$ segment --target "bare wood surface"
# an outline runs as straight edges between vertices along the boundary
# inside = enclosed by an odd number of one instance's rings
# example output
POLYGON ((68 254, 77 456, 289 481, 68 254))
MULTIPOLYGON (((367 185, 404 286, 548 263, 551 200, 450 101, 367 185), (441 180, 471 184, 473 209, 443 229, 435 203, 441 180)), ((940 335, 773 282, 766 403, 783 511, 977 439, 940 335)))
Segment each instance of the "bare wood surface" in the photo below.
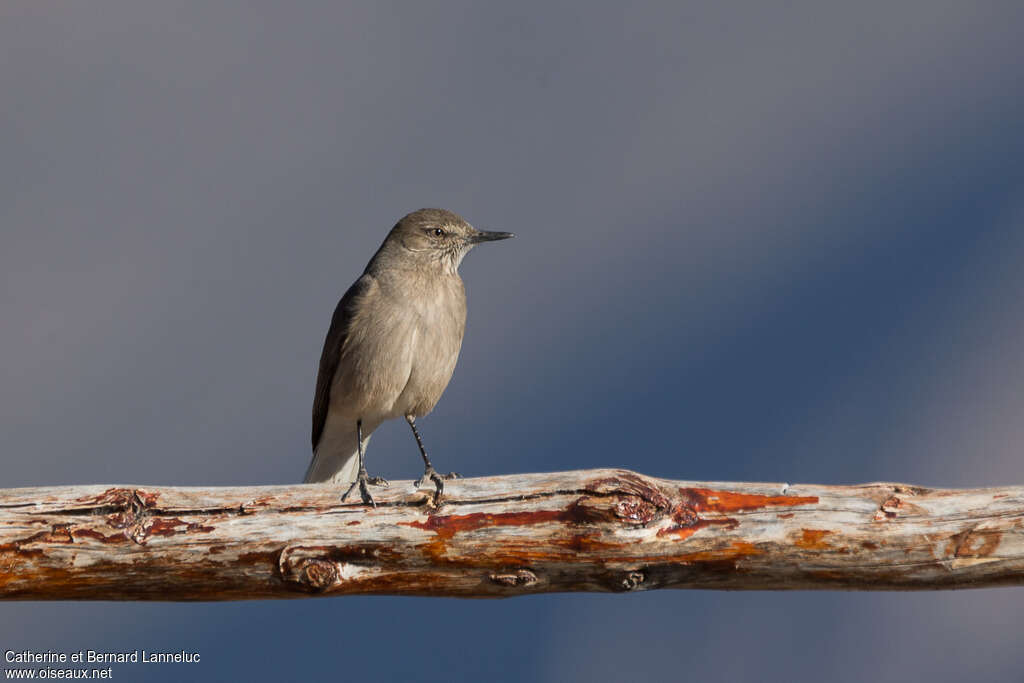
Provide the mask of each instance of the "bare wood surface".
POLYGON ((651 478, 620 469, 478 478, 450 482, 440 507, 408 481, 375 491, 378 508, 339 502, 339 488, 324 485, 213 488, 128 486, 65 486, 0 490, 0 597, 5 599, 230 600, 353 594, 496 597, 559 591, 626 591, 663 588, 759 589, 947 589, 1021 584, 1024 580, 1024 487, 945 491, 897 484, 826 486, 753 483, 694 483, 651 478))

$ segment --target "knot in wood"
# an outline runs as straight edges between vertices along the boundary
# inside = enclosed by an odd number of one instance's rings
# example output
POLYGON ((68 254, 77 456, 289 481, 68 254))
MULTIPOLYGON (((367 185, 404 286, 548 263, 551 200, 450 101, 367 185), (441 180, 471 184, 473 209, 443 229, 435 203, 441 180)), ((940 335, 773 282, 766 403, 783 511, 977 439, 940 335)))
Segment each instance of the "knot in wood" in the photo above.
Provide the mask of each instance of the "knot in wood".
POLYGON ((600 495, 619 495, 637 499, 645 505, 650 505, 652 510, 652 518, 662 511, 668 511, 671 507, 670 499, 664 495, 655 481, 629 471, 621 471, 612 477, 605 477, 588 482, 587 489, 600 495))
POLYGON ((337 583, 339 579, 337 565, 333 562, 325 560, 313 559, 304 562, 300 568, 299 573, 300 581, 305 584, 317 590, 323 590, 337 583))
POLYGON ((896 517, 903 506, 903 502, 898 496, 894 495, 883 502, 875 516, 876 521, 882 521, 886 519, 891 519, 896 517))
POLYGON ((614 514, 620 519, 628 523, 645 525, 651 522, 657 516, 658 510, 657 506, 650 502, 638 497, 631 496, 620 501, 614 506, 614 514))
POLYGON ((880 505, 879 509, 874 516, 875 521, 883 521, 902 517, 925 514, 927 513, 920 507, 906 499, 914 497, 913 494, 904 492, 900 495, 892 495, 880 505))
POLYGON ((633 571, 628 573, 621 583, 622 588, 627 591, 637 590, 645 580, 645 574, 641 571, 633 571))
POLYGON ((110 527, 122 530, 126 538, 140 545, 144 544, 149 532, 149 523, 147 519, 150 509, 156 504, 157 494, 135 489, 114 488, 108 490, 90 502, 103 508, 112 508, 116 510, 107 515, 107 522, 110 527))
POLYGON ((283 549, 278 558, 278 568, 282 579, 320 592, 341 583, 344 578, 344 573, 338 562, 325 556, 331 549, 323 546, 306 547, 300 546, 290 546, 283 549))
POLYGON ((525 569, 521 569, 512 573, 496 574, 491 574, 489 577, 492 582, 511 587, 516 587, 532 585, 538 581, 537 577, 532 571, 525 569))
POLYGON ((632 525, 646 525, 658 517, 659 513, 658 507, 649 501, 635 494, 618 492, 610 496, 582 496, 568 507, 565 515, 568 520, 575 524, 584 525, 594 523, 624 523, 632 525))

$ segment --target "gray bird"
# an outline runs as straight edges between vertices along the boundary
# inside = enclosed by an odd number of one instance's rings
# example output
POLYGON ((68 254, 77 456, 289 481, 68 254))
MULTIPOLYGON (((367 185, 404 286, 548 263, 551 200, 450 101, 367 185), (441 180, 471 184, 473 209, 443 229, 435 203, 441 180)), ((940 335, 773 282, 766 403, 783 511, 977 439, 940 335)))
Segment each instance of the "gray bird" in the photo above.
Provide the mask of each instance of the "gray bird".
POLYGON ((434 481, 438 501, 443 491, 443 481, 458 475, 439 475, 431 465, 414 421, 432 411, 451 379, 460 350, 466 322, 465 288, 457 269, 466 253, 478 243, 514 237, 511 233, 478 231, 454 212, 440 209, 422 209, 406 215, 393 227, 359 279, 349 288, 336 307, 322 351, 312 413, 312 458, 304 482, 352 483, 341 500, 345 500, 358 485, 364 503, 374 505, 368 484, 387 486, 386 480, 366 475, 365 450, 372 433, 385 420, 404 417, 412 429, 425 466, 424 476, 416 482, 417 488, 434 481))

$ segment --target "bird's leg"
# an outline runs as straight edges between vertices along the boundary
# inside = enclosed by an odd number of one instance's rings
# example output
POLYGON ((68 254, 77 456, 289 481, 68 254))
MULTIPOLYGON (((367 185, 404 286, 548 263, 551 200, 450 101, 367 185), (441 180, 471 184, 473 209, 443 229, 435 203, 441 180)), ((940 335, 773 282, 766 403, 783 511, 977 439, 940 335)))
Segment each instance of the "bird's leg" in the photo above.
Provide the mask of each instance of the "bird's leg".
POLYGON ((426 452, 421 438, 415 425, 415 417, 407 414, 406 419, 412 430, 425 465, 425 470, 423 476, 414 483, 417 488, 421 488, 425 486, 428 480, 433 481, 436 488, 436 492, 435 501, 439 500, 443 493, 444 485, 444 480, 454 479, 459 477, 458 473, 453 472, 443 475, 438 473, 432 465, 426 452))
POLYGON ((358 473, 357 478, 342 497, 340 501, 344 502, 356 487, 359 487, 363 503, 376 507, 376 504, 369 492, 368 485, 389 486, 389 482, 381 477, 369 477, 365 465, 365 454, 363 446, 363 441, 361 429, 361 420, 357 420, 357 425, 358 473))

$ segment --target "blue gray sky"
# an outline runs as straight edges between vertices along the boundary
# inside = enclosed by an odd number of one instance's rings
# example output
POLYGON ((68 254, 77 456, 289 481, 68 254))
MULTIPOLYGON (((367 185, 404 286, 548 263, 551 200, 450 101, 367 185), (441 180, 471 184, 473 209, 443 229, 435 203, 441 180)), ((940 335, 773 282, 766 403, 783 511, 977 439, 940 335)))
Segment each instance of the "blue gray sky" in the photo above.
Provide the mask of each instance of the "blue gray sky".
MULTIPOLYGON (((0 5, 0 422, 6 486, 88 483, 214 485, 298 482, 308 461, 309 416, 317 359, 333 307, 399 216, 422 206, 450 207, 481 228, 514 231, 517 239, 476 249, 463 263, 471 310, 463 353, 451 386, 422 431, 438 466, 471 475, 616 466, 670 478, 840 483, 890 480, 949 487, 1024 484, 1024 129, 1024 9, 1012 2, 638 3, 124 2, 46 3, 11 0, 0 5)), ((631 596, 565 595, 498 601, 357 598, 221 605, 28 603, 0 605, 0 646, 6 649, 200 649, 203 663, 117 669, 122 680, 275 680, 295 678, 586 681, 688 676, 705 680, 1015 680, 1024 676, 1019 634, 1019 589, 923 594, 661 592, 631 596)), ((381 427, 368 454, 371 470, 395 479, 419 476, 417 452, 404 424, 381 427)))

